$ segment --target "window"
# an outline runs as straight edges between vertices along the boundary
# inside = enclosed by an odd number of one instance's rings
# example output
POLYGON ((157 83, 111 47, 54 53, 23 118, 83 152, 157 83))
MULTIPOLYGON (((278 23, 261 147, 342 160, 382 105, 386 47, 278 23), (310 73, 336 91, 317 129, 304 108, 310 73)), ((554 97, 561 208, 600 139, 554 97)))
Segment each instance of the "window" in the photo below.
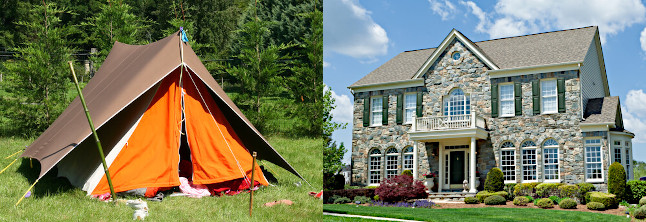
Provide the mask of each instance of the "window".
POLYGON ((504 142, 501 147, 502 148, 501 153, 501 169, 503 173, 503 177, 505 181, 514 182, 515 182, 515 154, 514 145, 510 142, 504 142))
POLYGON ((557 84, 555 79, 551 79, 553 80, 547 80, 541 81, 541 98, 542 104, 541 103, 542 112, 540 113, 557 113, 558 111, 557 92, 557 84))
POLYGON ((382 152, 377 149, 375 149, 370 152, 369 163, 369 184, 379 184, 381 181, 381 153, 382 152))
POLYGON ((514 116, 515 112, 514 99, 514 85, 512 84, 507 84, 505 85, 500 85, 499 89, 500 91, 500 105, 501 115, 502 117, 509 116, 514 116))
MULTIPOLYGON (((449 96, 444 99, 444 116, 452 116, 465 115, 470 114, 470 98, 464 94, 463 90, 459 89, 453 89, 449 94, 449 96)), ((455 117, 456 119, 451 120, 464 120, 464 117, 455 117)))
POLYGON ((553 139, 547 139, 543 144, 544 166, 544 180, 559 180, 559 169, 558 150, 559 146, 557 142, 553 139))
POLYGON ((391 148, 386 151, 386 178, 390 178, 390 177, 398 175, 398 171, 397 169, 398 163, 398 159, 399 155, 397 149, 393 148, 391 148))
POLYGON ((602 160, 601 143, 600 139, 585 139, 585 152, 586 180, 602 181, 602 160))
POLYGON ((412 173, 413 169, 413 153, 414 155, 413 147, 408 147, 404 149, 403 153, 403 170, 410 170, 412 173))
POLYGON ((382 124, 383 103, 383 97, 379 96, 380 97, 372 97, 371 100, 371 125, 374 126, 381 126, 382 124))
POLYGON ((523 181, 537 181, 537 165, 536 148, 536 144, 532 141, 525 141, 521 146, 522 161, 523 173, 523 181))
POLYGON ((627 148, 625 148, 625 168, 626 178, 627 180, 630 179, 630 150, 627 148))
POLYGON ((404 100, 404 123, 406 124, 410 124, 413 122, 416 109, 416 103, 417 95, 413 93, 414 94, 406 94, 404 100))

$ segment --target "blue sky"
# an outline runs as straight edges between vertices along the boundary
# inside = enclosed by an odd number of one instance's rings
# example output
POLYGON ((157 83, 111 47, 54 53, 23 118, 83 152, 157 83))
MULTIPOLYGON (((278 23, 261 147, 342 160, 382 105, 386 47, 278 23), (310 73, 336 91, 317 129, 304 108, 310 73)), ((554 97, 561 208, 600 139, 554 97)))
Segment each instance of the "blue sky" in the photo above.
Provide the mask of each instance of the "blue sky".
POLYGON ((351 0, 324 0, 324 83, 330 87, 336 100, 336 108, 333 112, 335 122, 348 123, 348 128, 333 132, 333 140, 344 143, 348 151, 343 161, 349 163, 352 133, 352 105, 353 97, 347 87, 401 52, 409 50, 437 47, 454 27, 474 42, 491 39, 582 27, 593 25, 599 26, 604 57, 611 95, 620 97, 626 128, 636 134, 633 144, 634 160, 646 161, 646 86, 646 7, 642 0, 616 0, 612 1, 590 0, 572 0, 568 1, 556 0, 532 1, 516 0, 474 1, 422 0, 396 1, 372 0, 367 1, 351 0))

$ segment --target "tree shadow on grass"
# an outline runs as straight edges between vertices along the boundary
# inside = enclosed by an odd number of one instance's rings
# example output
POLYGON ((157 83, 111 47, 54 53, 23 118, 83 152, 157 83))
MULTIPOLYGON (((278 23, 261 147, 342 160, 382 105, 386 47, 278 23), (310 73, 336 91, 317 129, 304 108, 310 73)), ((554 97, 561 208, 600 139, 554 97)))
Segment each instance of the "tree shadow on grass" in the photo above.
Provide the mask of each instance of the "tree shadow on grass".
MULTIPOLYGON (((36 185, 31 189, 32 197, 35 198, 40 198, 48 196, 67 192, 74 188, 66 178, 62 177, 57 177, 57 169, 58 168, 54 167, 40 179, 36 185)), ((33 159, 32 161, 33 167, 30 166, 30 162, 29 158, 22 158, 21 164, 17 171, 23 176, 27 179, 30 185, 34 183, 38 177, 41 169, 39 161, 33 159)), ((28 187, 24 188, 28 190, 28 187)))

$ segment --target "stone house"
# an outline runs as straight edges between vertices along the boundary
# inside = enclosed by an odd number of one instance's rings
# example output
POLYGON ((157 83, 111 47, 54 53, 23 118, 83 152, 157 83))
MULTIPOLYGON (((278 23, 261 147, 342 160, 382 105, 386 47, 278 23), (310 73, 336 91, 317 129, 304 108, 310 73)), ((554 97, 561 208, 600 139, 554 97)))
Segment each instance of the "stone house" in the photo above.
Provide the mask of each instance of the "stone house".
POLYGON ((572 183, 589 182, 601 189, 606 189, 608 167, 613 162, 619 162, 626 168, 628 179, 632 179, 632 140, 634 134, 624 129, 619 98, 610 94, 598 30, 595 26, 574 29, 473 42, 454 28, 437 47, 402 52, 350 86, 354 94, 352 152, 352 183, 358 185, 377 185, 384 178, 400 174, 404 170, 411 170, 417 180, 427 173, 437 173, 436 186, 440 192, 455 189, 462 189, 463 181, 467 180, 470 192, 477 192, 476 179, 482 185, 489 170, 496 166, 503 171, 505 183, 550 182, 572 183))

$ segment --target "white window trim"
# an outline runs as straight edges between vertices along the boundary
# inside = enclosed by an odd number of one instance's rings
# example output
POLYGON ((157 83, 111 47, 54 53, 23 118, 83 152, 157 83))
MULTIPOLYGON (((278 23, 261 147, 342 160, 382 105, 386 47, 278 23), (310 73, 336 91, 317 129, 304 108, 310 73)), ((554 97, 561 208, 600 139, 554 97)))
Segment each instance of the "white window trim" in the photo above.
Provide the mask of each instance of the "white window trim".
POLYGON ((382 126, 382 120, 377 121, 377 123, 374 123, 374 115, 373 113, 377 111, 375 111, 373 112, 374 103, 374 99, 377 99, 382 105, 382 110, 381 108, 379 112, 381 112, 383 117, 383 95, 381 96, 374 96, 370 97, 370 111, 369 109, 370 115, 370 126, 373 127, 378 126, 382 126))
POLYGON ((414 168, 415 163, 414 160, 414 152, 412 148, 411 151, 412 152, 406 152, 409 147, 405 147, 402 152, 403 152, 402 157, 401 165, 402 167, 402 172, 405 170, 409 170, 412 172, 414 168), (411 168, 407 168, 405 167, 406 157, 409 156, 411 157, 411 168))
POLYGON ((379 154, 370 154, 372 151, 371 149, 368 157, 368 176, 367 181, 369 186, 378 186, 381 184, 379 183, 371 183, 371 178, 372 172, 378 172, 378 173, 380 176, 380 182, 384 179, 383 175, 384 169, 383 168, 384 157, 381 151, 380 152, 379 154), (379 162, 379 170, 377 171, 373 171, 371 168, 372 161, 372 157, 378 157, 380 158, 378 162, 379 162))
POLYGON ((515 115, 515 94, 514 83, 512 82, 508 82, 510 83, 505 83, 499 84, 498 92, 499 102, 499 107, 498 107, 500 115, 498 116, 503 117, 514 117, 515 115), (511 98, 512 103, 514 103, 511 107, 511 114, 506 114, 506 116, 503 112, 503 108, 502 101, 503 103, 502 96, 502 90, 503 86, 508 86, 510 85, 512 89, 512 100, 511 98))
POLYGON ((416 105, 417 100, 416 95, 417 97, 417 93, 413 92, 414 93, 408 93, 404 94, 403 109, 404 121, 403 125, 412 124, 413 121, 415 121, 416 108, 417 104, 416 105), (415 106, 412 107, 413 112, 413 116, 409 122, 406 121, 406 112, 407 108, 406 105, 407 99, 405 98, 409 95, 414 95, 415 106))
POLYGON ((541 165, 543 169, 541 169, 542 171, 542 176, 543 182, 551 183, 560 182, 562 181, 561 174, 560 176, 561 162, 561 155, 559 154, 560 148, 560 146, 552 146, 554 145, 548 146, 544 146, 543 144, 541 154, 542 156, 541 165), (558 179, 545 179, 546 175, 545 170, 545 149, 553 149, 555 148, 556 149, 557 161, 558 161, 557 166, 557 173, 558 179))
POLYGON ((524 147, 519 151, 521 151, 520 156, 521 154, 521 181, 524 182, 538 182, 538 170, 539 172, 538 164, 538 160, 537 147, 524 147), (530 166, 532 165, 527 165, 523 163, 525 159, 525 157, 523 153, 523 150, 534 150, 534 155, 536 163, 534 164, 535 168, 536 179, 534 180, 525 180, 524 169, 525 166, 530 166))
MULTIPOLYGON (((512 148, 501 148, 500 153, 500 169, 502 170, 503 167, 502 162, 502 152, 505 151, 514 151, 513 158, 514 156, 514 179, 516 180, 504 180, 504 184, 512 183, 516 183, 517 175, 517 167, 516 165, 517 161, 516 154, 515 150, 516 151, 515 147, 510 147, 512 148)), ((505 179, 504 174, 504 170, 503 173, 503 179, 505 179)))
POLYGON ((388 157, 395 157, 395 164, 394 162, 395 170, 394 168, 395 174, 392 176, 397 176, 399 173, 399 168, 398 170, 400 163, 399 159, 400 153, 396 150, 396 148, 394 153, 388 153, 391 149, 395 149, 394 148, 390 148, 386 150, 386 153, 384 161, 384 177, 381 179, 388 179, 388 171, 392 171, 392 169, 388 169, 389 165, 389 162, 388 157))
POLYGON ((541 114, 553 114, 558 113, 558 84, 556 78, 549 78, 545 79, 542 79, 539 84, 540 84, 540 102, 541 114), (556 98, 556 109, 553 111, 546 111, 544 110, 543 97, 544 99, 543 92, 543 82, 547 82, 549 81, 553 81, 555 85, 556 89, 556 93, 554 97, 556 98))
POLYGON ((585 182, 594 183, 604 182, 605 176, 604 165, 604 161, 605 161, 603 157, 604 152, 603 139, 600 137, 585 137, 584 139, 583 137, 584 147, 584 162, 583 160, 584 166, 584 178, 585 182), (600 141, 599 145, 600 149, 601 167, 601 178, 599 179, 587 179, 587 167, 586 152, 587 154, 586 147, 587 147, 585 143, 586 140, 593 140, 595 139, 599 139, 600 141))

